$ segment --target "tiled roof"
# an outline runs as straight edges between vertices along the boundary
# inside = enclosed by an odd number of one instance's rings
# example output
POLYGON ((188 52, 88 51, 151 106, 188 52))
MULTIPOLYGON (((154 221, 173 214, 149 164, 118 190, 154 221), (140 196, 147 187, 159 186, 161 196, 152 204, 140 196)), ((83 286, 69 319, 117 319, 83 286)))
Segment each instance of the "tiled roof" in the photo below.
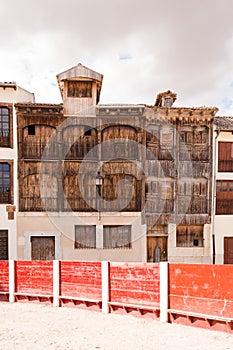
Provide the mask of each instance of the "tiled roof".
POLYGON ((233 117, 231 116, 218 116, 214 118, 214 123, 219 129, 226 130, 233 130, 233 117))

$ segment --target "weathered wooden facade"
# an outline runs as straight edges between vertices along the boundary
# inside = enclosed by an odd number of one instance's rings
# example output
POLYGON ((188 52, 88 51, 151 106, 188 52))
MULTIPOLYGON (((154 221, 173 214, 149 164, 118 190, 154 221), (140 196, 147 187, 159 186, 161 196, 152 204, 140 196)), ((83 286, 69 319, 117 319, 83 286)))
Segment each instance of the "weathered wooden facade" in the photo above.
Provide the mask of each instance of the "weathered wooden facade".
POLYGON ((90 260, 104 260, 149 261, 211 262, 211 245, 210 234, 212 183, 212 155, 213 121, 217 108, 176 108, 172 106, 177 96, 170 91, 159 94, 154 106, 138 105, 104 105, 98 104, 103 76, 79 64, 57 76, 58 82, 63 100, 63 104, 52 105, 46 104, 17 104, 18 136, 19 218, 18 216, 19 238, 22 242, 19 252, 19 258, 32 258, 31 246, 35 255, 35 243, 42 247, 35 238, 54 237, 55 258, 90 260), (101 178, 101 185, 97 186, 98 173, 101 178))

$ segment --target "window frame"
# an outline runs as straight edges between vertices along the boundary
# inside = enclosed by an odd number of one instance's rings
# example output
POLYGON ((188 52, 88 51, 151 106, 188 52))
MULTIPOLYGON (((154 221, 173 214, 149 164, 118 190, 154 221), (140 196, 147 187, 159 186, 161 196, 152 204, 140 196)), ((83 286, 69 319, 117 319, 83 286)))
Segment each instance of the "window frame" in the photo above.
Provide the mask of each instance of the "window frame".
MULTIPOLYGON (((132 249, 132 225, 104 225, 103 228, 103 249, 132 249), (109 236, 108 238, 106 237, 106 233, 110 236, 112 234, 110 230, 111 228, 113 229, 120 228, 118 227, 122 228, 126 227, 128 228, 128 232, 126 232, 128 236, 126 239, 127 240, 127 244, 121 245, 123 244, 113 246, 113 242, 117 243, 118 241, 115 237, 114 241, 112 241, 111 240, 111 245, 107 244, 108 240, 110 240, 109 236), (106 232, 106 228, 107 229, 109 229, 109 232, 106 232)), ((122 236, 122 235, 123 233, 122 232, 116 233, 118 232, 114 232, 112 233, 116 236, 118 234, 122 236)), ((121 238, 119 241, 124 239, 121 237, 121 238)))
POLYGON ((75 225, 74 234, 74 249, 80 250, 87 249, 96 249, 96 225, 75 225), (86 233, 85 230, 82 232, 78 232, 78 229, 82 229, 80 228, 86 229, 93 230, 93 232, 90 231, 90 233, 94 236, 92 237, 93 241, 93 245, 89 245, 86 240, 84 243, 80 242, 81 241, 83 237, 85 237, 88 231, 86 233), (77 237, 78 233, 81 233, 81 238, 79 238, 77 237))
MULTIPOLYGON (((0 133, 1 131, 1 124, 3 124, 3 121, 1 121, 1 118, 5 116, 1 114, 1 109, 7 109, 8 111, 8 122, 9 126, 8 128, 9 134, 7 137, 7 142, 1 141, 1 135, 0 138, 0 147, 7 148, 13 148, 13 112, 12 105, 10 104, 4 104, 0 103, 0 133)), ((4 137, 3 135, 2 137, 4 137)))
MULTIPOLYGON (((13 161, 11 160, 0 160, 0 164, 8 164, 9 166, 9 200, 5 201, 2 201, 0 195, 0 205, 3 204, 12 204, 14 203, 14 199, 13 182, 13 161)), ((1 175, 1 170, 0 173, 1 175)))
POLYGON ((176 247, 179 248, 203 248, 204 246, 204 225, 178 225, 176 228, 176 247), (184 232, 185 230, 185 234, 183 234, 184 237, 185 235, 185 239, 181 244, 179 241, 179 233, 182 235, 182 228, 184 232), (193 227, 200 229, 201 232, 193 232, 191 231, 193 227), (197 240, 198 242, 198 244, 196 244, 196 242, 197 240), (200 245, 199 243, 200 241, 201 243, 200 245), (180 232, 177 231, 179 231, 180 228, 180 232), (200 233, 200 237, 199 235, 200 233))

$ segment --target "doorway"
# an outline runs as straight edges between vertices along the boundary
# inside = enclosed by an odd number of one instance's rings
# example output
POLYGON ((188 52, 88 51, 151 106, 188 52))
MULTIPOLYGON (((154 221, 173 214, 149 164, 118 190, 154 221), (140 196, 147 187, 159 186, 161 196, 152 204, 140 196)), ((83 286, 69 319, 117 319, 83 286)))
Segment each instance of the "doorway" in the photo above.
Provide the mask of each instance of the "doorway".
POLYGON ((31 236, 31 259, 34 260, 54 260, 55 258, 55 237, 53 236, 42 237, 40 236, 31 236))
POLYGON ((154 262, 167 261, 167 236, 148 236, 147 239, 147 262, 154 262))

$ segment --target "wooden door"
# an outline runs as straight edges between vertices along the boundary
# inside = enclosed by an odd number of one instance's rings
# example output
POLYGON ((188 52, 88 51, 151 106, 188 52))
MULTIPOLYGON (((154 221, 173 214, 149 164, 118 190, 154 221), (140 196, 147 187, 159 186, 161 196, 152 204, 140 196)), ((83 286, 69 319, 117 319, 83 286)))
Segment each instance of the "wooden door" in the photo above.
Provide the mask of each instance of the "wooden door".
POLYGON ((233 237, 224 237, 224 264, 233 264, 233 237))
POLYGON ((8 260, 8 230, 0 230, 0 260, 8 260))
POLYGON ((167 261, 167 236, 148 236, 147 239, 147 262, 154 262, 167 261))
POLYGON ((35 237, 31 237, 31 256, 32 260, 54 260, 55 258, 55 237, 50 236, 48 237, 41 237, 33 236, 35 237))

